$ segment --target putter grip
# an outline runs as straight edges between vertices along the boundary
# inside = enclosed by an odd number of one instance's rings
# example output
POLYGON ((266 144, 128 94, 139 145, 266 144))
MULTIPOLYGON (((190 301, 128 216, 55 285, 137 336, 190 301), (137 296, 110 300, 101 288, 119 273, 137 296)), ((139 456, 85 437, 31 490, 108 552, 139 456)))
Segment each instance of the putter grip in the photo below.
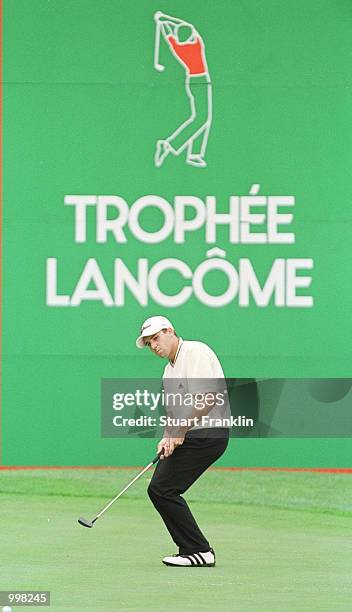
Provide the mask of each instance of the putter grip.
POLYGON ((164 452, 164 449, 161 449, 154 459, 153 458, 152 464, 153 464, 157 463, 161 456, 164 452))

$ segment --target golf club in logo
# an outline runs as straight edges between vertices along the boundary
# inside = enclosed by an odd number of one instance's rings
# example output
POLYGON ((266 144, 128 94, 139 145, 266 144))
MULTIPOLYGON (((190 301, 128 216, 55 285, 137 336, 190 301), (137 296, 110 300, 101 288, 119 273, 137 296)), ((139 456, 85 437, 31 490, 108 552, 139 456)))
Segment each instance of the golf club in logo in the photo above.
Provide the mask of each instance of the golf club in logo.
POLYGON ((196 167, 206 167, 205 155, 212 118, 212 88, 205 55, 205 46, 202 38, 193 25, 183 20, 169 16, 159 11, 154 15, 155 27, 154 68, 162 72, 166 67, 159 62, 159 52, 161 39, 164 40, 173 56, 183 67, 186 73, 185 84, 185 89, 190 105, 190 116, 174 131, 168 136, 157 141, 156 150, 154 159, 156 167, 160 167, 169 155, 177 156, 186 150, 186 163, 196 167))

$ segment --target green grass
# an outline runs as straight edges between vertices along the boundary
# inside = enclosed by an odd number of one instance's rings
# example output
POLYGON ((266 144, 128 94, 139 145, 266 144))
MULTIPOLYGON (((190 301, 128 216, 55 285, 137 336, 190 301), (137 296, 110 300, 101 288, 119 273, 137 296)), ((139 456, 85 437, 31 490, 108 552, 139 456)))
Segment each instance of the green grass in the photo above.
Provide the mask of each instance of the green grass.
POLYGON ((160 563, 160 557, 176 551, 161 521, 146 496, 147 475, 110 509, 91 531, 76 524, 79 514, 90 518, 137 470, 102 470, 18 471, 0 472, 1 538, 1 560, 0 589, 33 589, 52 590, 52 611, 103 610, 230 610, 262 612, 351 610, 352 588, 350 576, 352 563, 352 479, 350 475, 307 473, 245 471, 238 472, 209 471, 193 486, 187 496, 193 511, 217 552, 217 566, 213 568, 167 568, 160 563))

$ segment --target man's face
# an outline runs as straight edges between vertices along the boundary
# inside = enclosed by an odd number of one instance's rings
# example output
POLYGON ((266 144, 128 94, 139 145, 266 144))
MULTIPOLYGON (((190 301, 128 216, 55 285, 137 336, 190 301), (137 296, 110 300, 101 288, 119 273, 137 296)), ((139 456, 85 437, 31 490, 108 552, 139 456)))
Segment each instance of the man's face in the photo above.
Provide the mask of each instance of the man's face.
POLYGON ((145 345, 149 347, 152 352, 162 358, 169 358, 170 352, 171 352, 175 337, 172 329, 165 329, 167 330, 162 330, 151 336, 148 336, 144 339, 145 345))

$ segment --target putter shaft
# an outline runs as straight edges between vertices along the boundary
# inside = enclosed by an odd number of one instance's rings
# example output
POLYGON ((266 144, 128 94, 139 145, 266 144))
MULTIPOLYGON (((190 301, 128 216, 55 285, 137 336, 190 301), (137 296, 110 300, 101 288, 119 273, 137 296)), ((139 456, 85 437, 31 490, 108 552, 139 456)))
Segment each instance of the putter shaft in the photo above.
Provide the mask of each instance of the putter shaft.
POLYGON ((81 517, 78 520, 79 524, 88 528, 92 528, 94 524, 119 497, 151 467, 156 463, 157 463, 164 451, 162 449, 151 462, 136 475, 119 493, 106 504, 94 518, 90 521, 81 517))

